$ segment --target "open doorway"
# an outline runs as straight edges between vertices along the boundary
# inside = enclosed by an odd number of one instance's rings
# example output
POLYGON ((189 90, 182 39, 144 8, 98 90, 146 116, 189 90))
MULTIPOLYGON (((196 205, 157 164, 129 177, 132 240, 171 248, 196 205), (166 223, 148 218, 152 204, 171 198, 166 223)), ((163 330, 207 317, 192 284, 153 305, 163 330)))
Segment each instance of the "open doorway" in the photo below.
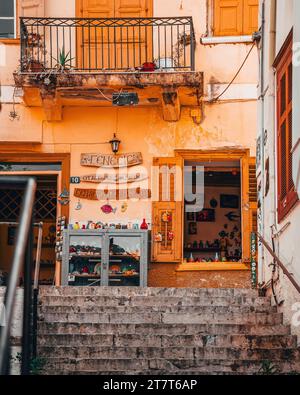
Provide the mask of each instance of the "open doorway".
MULTIPOLYGON (((30 174, 36 178, 37 182, 37 187, 33 220, 36 225, 41 223, 43 230, 41 244, 40 273, 39 281, 41 285, 51 285, 54 283, 56 259, 55 251, 56 235, 57 202, 58 180, 58 174, 30 174)), ((21 205, 24 192, 22 185, 1 184, 0 187, 0 285, 6 285, 14 250, 15 241, 21 205)), ((39 227, 35 225, 33 238, 34 244, 33 255, 34 265, 37 253, 39 227)), ((27 172, 19 174, 25 175, 29 175, 27 172)), ((22 284, 22 274, 20 281, 22 284)))
POLYGON ((186 201, 184 207, 184 260, 187 262, 216 262, 220 263, 233 262, 242 262, 243 255, 242 248, 242 220, 241 203, 242 189, 240 161, 227 161, 199 162, 191 160, 185 160, 185 191, 195 193, 199 182, 204 182, 203 196, 203 208, 198 209, 195 202, 186 201))

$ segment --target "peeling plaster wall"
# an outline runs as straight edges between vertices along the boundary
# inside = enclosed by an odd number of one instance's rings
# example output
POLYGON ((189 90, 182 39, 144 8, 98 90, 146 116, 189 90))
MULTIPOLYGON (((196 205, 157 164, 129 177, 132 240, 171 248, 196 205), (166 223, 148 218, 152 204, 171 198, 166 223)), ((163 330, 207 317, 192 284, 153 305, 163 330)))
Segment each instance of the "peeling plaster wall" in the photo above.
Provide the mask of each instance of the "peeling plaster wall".
MULTIPOLYGON (((79 161, 81 152, 97 152, 110 153, 110 146, 101 143, 109 140, 116 131, 122 142, 121 152, 142 151, 145 167, 149 170, 154 156, 174 156, 174 149, 245 148, 250 149, 251 155, 255 157, 256 119, 257 109, 253 91, 257 85, 257 51, 254 50, 236 81, 235 85, 222 102, 211 104, 205 102, 201 126, 194 123, 190 115, 191 108, 182 107, 180 121, 173 123, 163 121, 161 107, 145 108, 122 108, 117 111, 113 108, 79 107, 63 107, 63 122, 46 122, 42 107, 27 107, 23 104, 16 104, 16 110, 21 118, 13 122, 9 120, 8 114, 12 109, 12 103, 3 103, 0 115, 0 150, 7 151, 30 152, 71 153, 71 175, 75 176, 93 173, 93 169, 81 167, 79 161), (245 86, 250 90, 249 98, 238 94, 239 90, 244 90, 245 86), (5 144, 9 138, 11 144, 5 144)), ((204 72, 204 90, 206 94, 210 83, 210 92, 216 93, 227 85, 241 65, 251 46, 249 43, 204 45, 200 44, 200 38, 207 34, 208 23, 212 22, 208 16, 207 6, 210 2, 203 0, 154 0, 154 16, 180 16, 193 15, 196 35, 196 70, 204 72)), ((132 202, 125 213, 120 212, 121 203, 117 203, 118 215, 103 216, 98 202, 83 201, 83 210, 75 211, 76 199, 72 199, 70 206, 71 220, 101 219, 108 222, 118 220, 151 218, 151 202, 132 202)), ((0 80, 2 85, 13 86, 13 71, 18 67, 19 53, 19 45, 6 45, 0 42, 0 80)), ((75 1, 45 0, 45 14, 50 17, 75 16, 75 1)), ((93 184, 81 184, 82 187, 93 188, 93 184)), ((71 197, 75 186, 71 186, 71 197)), ((148 186, 146 181, 142 186, 148 186)))

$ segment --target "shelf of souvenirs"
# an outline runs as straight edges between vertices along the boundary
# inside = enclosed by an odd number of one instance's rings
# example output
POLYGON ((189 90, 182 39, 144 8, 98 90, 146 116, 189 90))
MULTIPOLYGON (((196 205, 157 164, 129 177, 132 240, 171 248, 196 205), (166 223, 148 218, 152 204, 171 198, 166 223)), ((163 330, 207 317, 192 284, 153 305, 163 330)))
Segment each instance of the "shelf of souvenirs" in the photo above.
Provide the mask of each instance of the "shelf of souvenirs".
MULTIPOLYGON (((141 275, 137 272, 132 272, 130 273, 109 273, 109 278, 139 278, 140 276, 141 275)), ((69 273, 69 278, 72 277, 76 278, 95 279, 101 279, 101 275, 97 274, 81 273, 83 274, 75 274, 71 273, 70 275, 69 273)))
MULTIPOLYGON (((114 261, 119 262, 122 260, 133 260, 138 262, 140 260, 140 256, 139 255, 127 254, 121 254, 115 255, 117 254, 111 255, 113 254, 109 255, 109 260, 111 261, 116 260, 114 261)), ((101 253, 99 254, 82 253, 76 254, 78 253, 73 253, 69 255, 69 259, 76 258, 93 259, 97 259, 101 258, 101 253)))

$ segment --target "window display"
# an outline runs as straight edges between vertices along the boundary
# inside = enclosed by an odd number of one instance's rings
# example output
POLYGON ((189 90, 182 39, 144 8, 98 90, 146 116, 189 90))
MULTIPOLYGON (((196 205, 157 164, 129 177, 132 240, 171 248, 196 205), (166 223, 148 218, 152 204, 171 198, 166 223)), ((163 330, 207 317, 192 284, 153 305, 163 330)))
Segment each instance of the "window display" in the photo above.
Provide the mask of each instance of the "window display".
POLYGON ((62 277, 63 285, 84 286, 102 285, 103 286, 147 286, 148 241, 149 240, 148 231, 138 230, 117 230, 113 229, 109 230, 90 230, 64 230, 64 239, 62 277))

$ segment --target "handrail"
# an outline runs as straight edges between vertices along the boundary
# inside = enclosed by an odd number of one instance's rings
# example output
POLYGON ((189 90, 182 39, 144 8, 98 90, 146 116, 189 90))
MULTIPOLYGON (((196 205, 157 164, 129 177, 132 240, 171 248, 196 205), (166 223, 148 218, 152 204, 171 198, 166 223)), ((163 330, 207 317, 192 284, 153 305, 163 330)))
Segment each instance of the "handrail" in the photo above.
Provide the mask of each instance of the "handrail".
POLYGON ((300 286, 293 277, 292 275, 287 269, 284 264, 279 258, 273 251, 271 247, 263 237, 258 233, 257 232, 257 236, 259 240, 264 246, 273 258, 277 263, 280 268, 281 268, 283 272, 287 277, 293 285, 298 292, 300 293, 300 286))
POLYGON ((22 355, 22 374, 28 374, 30 363, 30 329, 31 281, 31 265, 32 231, 31 233, 33 210, 36 187, 36 182, 34 178, 30 178, 14 176, 1 176, 0 181, 9 184, 25 184, 25 190, 21 208, 20 218, 12 264, 5 295, 4 303, 6 316, 6 325, 1 328, 0 343, 0 375, 5 375, 9 373, 10 367, 10 333, 14 310, 15 300, 19 277, 24 260, 25 258, 24 283, 23 322, 22 355))

